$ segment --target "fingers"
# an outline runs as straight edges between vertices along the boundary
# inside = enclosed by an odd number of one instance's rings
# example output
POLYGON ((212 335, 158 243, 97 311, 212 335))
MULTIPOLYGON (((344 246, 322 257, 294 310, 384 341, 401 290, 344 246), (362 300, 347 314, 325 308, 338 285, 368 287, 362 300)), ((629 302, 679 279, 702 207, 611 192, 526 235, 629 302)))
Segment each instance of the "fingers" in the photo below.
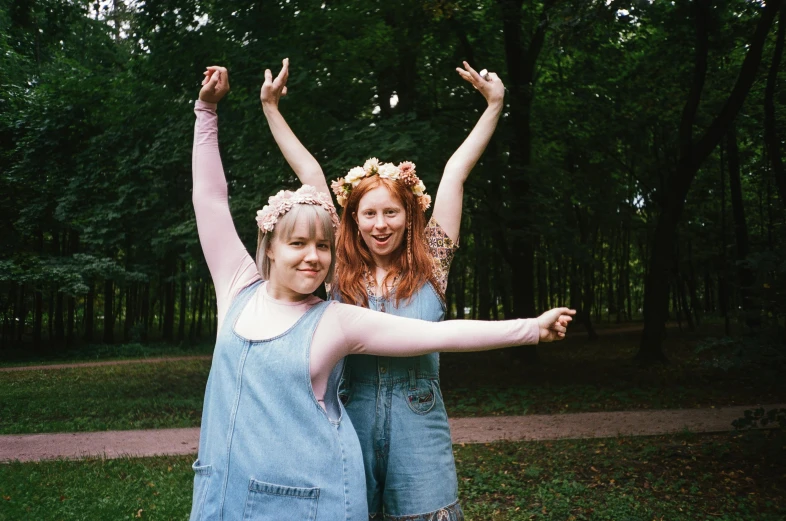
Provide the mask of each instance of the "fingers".
POLYGON ((214 71, 209 78, 206 83, 210 89, 215 89, 216 86, 220 80, 220 72, 218 71, 214 71))
POLYGON ((275 81, 279 84, 286 84, 288 77, 288 69, 289 61, 286 57, 282 62, 282 68, 275 81))
POLYGON ((286 96, 287 92, 287 88, 288 87, 284 86, 281 92, 281 96, 286 96))
POLYGON ((559 333, 563 333, 563 334, 567 332, 567 330, 566 326, 564 326, 557 322, 557 323, 553 324, 549 329, 552 331, 559 333))
POLYGON ((267 83, 272 83, 272 73, 270 69, 266 69, 264 73, 264 78, 265 78, 264 82, 267 83))
POLYGON ((463 63, 464 67, 474 80, 478 82, 482 79, 480 75, 465 61, 463 61, 463 63))

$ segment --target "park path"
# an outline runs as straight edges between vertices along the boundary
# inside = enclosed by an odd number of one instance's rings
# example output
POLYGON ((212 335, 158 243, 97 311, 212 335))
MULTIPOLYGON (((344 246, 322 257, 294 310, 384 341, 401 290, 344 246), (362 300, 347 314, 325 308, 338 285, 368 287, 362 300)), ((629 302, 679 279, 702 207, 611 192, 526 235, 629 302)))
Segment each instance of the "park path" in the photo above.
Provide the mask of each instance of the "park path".
MULTIPOLYGON (((687 431, 699 433, 724 432, 733 430, 732 421, 743 416, 745 410, 756 408, 785 408, 786 404, 774 404, 702 409, 577 413, 550 415, 502 416, 450 419, 453 443, 488 443, 498 441, 542 441, 547 440, 656 435, 687 431)), ((0 435, 0 461, 38 461, 52 459, 75 459, 87 457, 113 458, 195 454, 198 448, 199 428, 171 429, 18 435, 0 435)))

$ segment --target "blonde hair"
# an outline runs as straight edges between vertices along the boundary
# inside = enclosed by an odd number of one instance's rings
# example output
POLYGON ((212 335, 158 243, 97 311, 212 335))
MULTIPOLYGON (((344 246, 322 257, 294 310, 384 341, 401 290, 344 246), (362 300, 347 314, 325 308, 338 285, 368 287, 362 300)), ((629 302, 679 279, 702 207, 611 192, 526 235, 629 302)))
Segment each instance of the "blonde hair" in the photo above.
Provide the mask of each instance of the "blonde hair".
POLYGON ((267 252, 273 241, 278 237, 285 241, 290 239, 298 221, 301 217, 307 220, 309 239, 314 239, 317 235, 320 229, 325 239, 329 241, 331 256, 330 266, 324 282, 330 284, 333 280, 336 258, 336 240, 332 219, 329 213, 319 206, 308 204, 295 204, 290 211, 280 217, 272 232, 266 232, 260 229, 258 235, 258 242, 256 254, 256 266, 261 277, 265 280, 269 280, 271 263, 267 252))

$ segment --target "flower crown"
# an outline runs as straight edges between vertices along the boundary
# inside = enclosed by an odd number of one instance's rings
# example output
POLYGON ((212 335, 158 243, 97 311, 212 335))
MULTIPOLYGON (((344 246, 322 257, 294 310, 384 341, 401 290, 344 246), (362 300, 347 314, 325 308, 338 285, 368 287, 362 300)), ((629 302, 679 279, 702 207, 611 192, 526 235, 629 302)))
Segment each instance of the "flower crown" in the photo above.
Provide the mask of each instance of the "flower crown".
POLYGON ((331 183, 331 187, 339 205, 344 207, 353 188, 357 186, 362 179, 374 175, 379 175, 379 177, 399 181, 409 188, 417 198, 422 211, 428 210, 431 203, 431 196, 425 193, 425 186, 415 173, 415 164, 408 161, 403 162, 396 166, 391 163, 380 163, 377 158, 371 158, 366 161, 362 167, 358 166, 351 169, 345 177, 337 179, 331 183))
POLYGON ((338 230, 339 224, 339 219, 335 207, 327 194, 320 192, 312 186, 308 185, 304 185, 296 191, 282 190, 275 195, 270 197, 267 205, 257 212, 256 220, 259 228, 264 232, 272 232, 279 219, 279 218, 291 210, 295 204, 304 204, 320 206, 327 211, 330 216, 334 230, 338 230))

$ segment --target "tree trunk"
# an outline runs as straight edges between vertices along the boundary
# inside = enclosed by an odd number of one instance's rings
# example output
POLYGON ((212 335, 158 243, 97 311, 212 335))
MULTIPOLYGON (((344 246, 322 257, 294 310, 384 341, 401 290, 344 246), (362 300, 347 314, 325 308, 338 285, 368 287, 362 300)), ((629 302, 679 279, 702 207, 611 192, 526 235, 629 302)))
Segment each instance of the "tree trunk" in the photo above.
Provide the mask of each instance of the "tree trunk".
POLYGON ((85 300, 84 321, 84 339, 87 344, 93 341, 94 327, 94 285, 91 281, 88 285, 88 292, 85 300))
POLYGON ((174 342, 174 325, 175 303, 175 291, 176 261, 170 252, 167 256, 165 274, 166 278, 165 287, 165 291, 163 315, 163 326, 162 335, 165 342, 174 342))
POLYGON ((727 135, 728 166, 730 194, 734 224, 734 229, 736 249, 737 273, 740 293, 742 297, 742 306, 746 324, 750 327, 754 327, 758 321, 754 319, 758 314, 752 307, 751 291, 753 284, 753 273, 744 264, 749 252, 749 242, 741 188, 739 154, 735 128, 732 124, 727 135))
POLYGON ((204 306, 206 298, 206 284, 204 281, 200 283, 199 296, 199 300, 198 319, 196 329, 196 334, 197 338, 201 338, 202 334, 203 315, 205 306, 204 306))
POLYGON ((103 342, 106 344, 110 344, 114 343, 114 286, 112 280, 105 280, 104 285, 104 310, 103 333, 103 342))
MULTIPOLYGON (((522 0, 498 0, 502 10, 503 36, 508 76, 507 84, 509 91, 511 125, 513 130, 509 161, 511 193, 516 195, 511 202, 513 217, 508 224, 509 232, 509 246, 507 258, 511 260, 513 300, 513 315, 521 318, 535 316, 534 271, 531 206, 528 200, 530 196, 529 169, 531 162, 531 111, 536 75, 536 63, 543 46, 548 25, 548 11, 556 0, 545 0, 538 22, 526 48, 523 44, 522 23, 522 0)), ((517 349, 514 355, 519 360, 529 364, 537 363, 539 359, 535 347, 517 349)))
POLYGON ((777 78, 784 47, 784 36, 786 32, 786 3, 781 6, 776 41, 771 64, 769 70, 765 89, 764 112, 764 126, 765 130, 764 137, 766 147, 778 191, 782 204, 786 207, 786 172, 784 168, 776 125, 775 89, 776 91, 777 78))
POLYGON ((185 261, 181 260, 181 267, 179 279, 180 279, 179 310, 178 337, 178 342, 182 343, 185 339, 185 327, 187 307, 186 292, 187 279, 186 278, 186 266, 185 261))
POLYGON ((42 331, 43 319, 43 297, 41 287, 36 287, 34 290, 34 310, 33 333, 33 345, 35 350, 39 351, 41 348, 42 331))
POLYGON ((150 282, 144 282, 141 299, 141 311, 142 329, 140 341, 144 342, 148 342, 148 336, 151 324, 150 299, 150 282))
POLYGON ((65 338, 66 346, 70 347, 73 345, 75 333, 74 331, 75 323, 75 309, 76 305, 75 298, 69 295, 66 300, 67 316, 66 330, 66 334, 65 338))
POLYGON ((668 308, 668 291, 672 241, 676 234, 688 191, 700 166, 718 144, 738 113, 755 79, 767 35, 782 1, 770 0, 765 6, 733 89, 720 112, 713 120, 700 140, 694 141, 693 130, 707 71, 708 34, 711 6, 707 0, 696 0, 692 5, 695 11, 696 27, 696 52, 693 84, 684 108, 679 129, 680 157, 675 171, 669 176, 663 196, 664 200, 657 224, 651 251, 649 270, 645 283, 645 294, 644 303, 645 325, 636 359, 645 363, 668 361, 662 350, 662 345, 668 308))

